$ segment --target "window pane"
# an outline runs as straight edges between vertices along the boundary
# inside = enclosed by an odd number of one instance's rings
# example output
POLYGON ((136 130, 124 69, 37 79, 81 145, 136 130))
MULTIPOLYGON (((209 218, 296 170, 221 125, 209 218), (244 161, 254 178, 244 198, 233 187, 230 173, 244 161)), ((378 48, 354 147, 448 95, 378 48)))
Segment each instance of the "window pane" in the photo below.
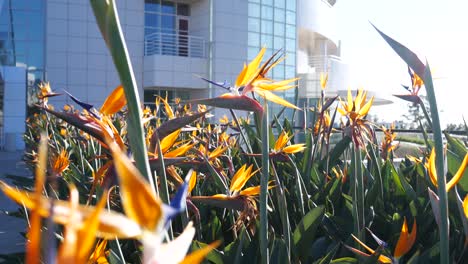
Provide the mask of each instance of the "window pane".
POLYGON ((286 1, 286 9, 293 11, 296 11, 296 0, 290 0, 286 1))
POLYGON ((285 20, 285 11, 284 9, 280 9, 276 8, 275 7, 274 16, 275 21, 280 22, 284 22, 285 20))
POLYGON ((273 69, 273 78, 276 79, 284 79, 285 75, 285 69, 283 64, 277 64, 273 69))
POLYGON ((286 39, 286 51, 293 52, 295 52, 296 46, 295 40, 293 39, 286 39))
POLYGON ((175 4, 173 2, 169 1, 162 1, 162 3, 161 12, 165 14, 175 14, 175 4))
MULTIPOLYGON (((285 0, 276 0, 274 1, 275 7, 284 8, 285 6, 285 0)), ((290 1, 294 1, 292 0, 287 0, 290 1)))
POLYGON ((162 15, 161 18, 161 26, 162 30, 166 32, 167 33, 175 32, 175 16, 167 15, 162 15))
POLYGON ((289 24, 295 25, 296 23, 296 14, 295 12, 287 11, 286 14, 286 22, 289 24))
POLYGON ((190 16, 190 6, 187 4, 177 4, 177 14, 179 15, 186 16, 190 16))
POLYGON ((248 59, 249 61, 255 58, 257 55, 259 51, 259 48, 257 47, 249 47, 248 50, 248 59))
POLYGON ((260 46, 260 37, 258 33, 250 32, 248 34, 248 45, 251 46, 260 46))
POLYGON ((273 4, 273 0, 262 0, 262 4, 264 4, 272 6, 273 4))
POLYGON ((146 0, 145 3, 145 11, 154 12, 160 12, 160 8, 161 8, 160 4, 160 0, 146 0))
POLYGON ((248 18, 248 29, 249 31, 260 32, 260 20, 257 18, 248 18))
POLYGON ((286 53, 286 57, 285 61, 286 65, 293 66, 297 65, 296 64, 296 57, 294 52, 288 52, 286 53))
POLYGON ((296 30, 295 26, 290 25, 286 25, 286 36, 290 38, 296 38, 296 30))
POLYGON ((153 28, 160 27, 159 16, 158 14, 149 13, 145 13, 145 26, 150 27, 155 27, 153 28))
POLYGON ((261 43, 262 47, 264 45, 268 48, 272 48, 273 46, 273 36, 269 35, 266 35, 262 34, 261 37, 261 43))
POLYGON ((295 67, 293 66, 286 66, 285 69, 285 78, 289 79, 290 78, 294 78, 296 75, 295 67))
POLYGON ((285 48, 284 43, 284 38, 282 37, 274 37, 274 46, 273 46, 275 50, 276 50, 280 49, 285 48))
POLYGON ((260 5, 251 3, 249 3, 248 8, 248 15, 252 17, 260 17, 260 5))
POLYGON ((274 33, 276 36, 280 36, 284 37, 285 33, 285 25, 282 23, 274 23, 274 33))
POLYGON ((268 21, 262 20, 261 29, 262 29, 262 33, 267 34, 273 34, 273 23, 272 21, 268 21))
POLYGON ((273 8, 271 7, 266 6, 262 6, 262 19, 266 19, 273 20, 273 8))

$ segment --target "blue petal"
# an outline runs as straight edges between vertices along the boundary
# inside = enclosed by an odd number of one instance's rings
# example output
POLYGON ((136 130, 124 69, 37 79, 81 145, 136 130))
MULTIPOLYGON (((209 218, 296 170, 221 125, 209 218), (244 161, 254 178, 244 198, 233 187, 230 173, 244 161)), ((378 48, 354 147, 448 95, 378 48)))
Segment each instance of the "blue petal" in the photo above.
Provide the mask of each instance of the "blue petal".
POLYGON ((366 228, 369 232, 373 238, 379 245, 380 246, 384 246, 382 247, 386 248, 388 247, 388 243, 387 243, 376 236, 370 229, 366 228))
POLYGON ((189 170, 183 184, 181 185, 174 196, 171 200, 169 205, 163 205, 163 210, 165 218, 165 226, 166 224, 166 227, 170 220, 171 220, 178 214, 184 211, 186 207, 186 202, 188 193, 189 181, 192 174, 193 170, 189 170))
POLYGON ((216 82, 212 81, 207 79, 200 76, 199 76, 201 79, 216 86, 229 90, 230 88, 229 83, 227 83, 227 81, 222 82, 224 83, 216 82))
POLYGON ((100 117, 95 114, 92 109, 94 106, 90 104, 83 102, 79 100, 75 97, 65 90, 64 90, 74 102, 81 106, 84 110, 85 109, 95 117, 100 119, 100 117))

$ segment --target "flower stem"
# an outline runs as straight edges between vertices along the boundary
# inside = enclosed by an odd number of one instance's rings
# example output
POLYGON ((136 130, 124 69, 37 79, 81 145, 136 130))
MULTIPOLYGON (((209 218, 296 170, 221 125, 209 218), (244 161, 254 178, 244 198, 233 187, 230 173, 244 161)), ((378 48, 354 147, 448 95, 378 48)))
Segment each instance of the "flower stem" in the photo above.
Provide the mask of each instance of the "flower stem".
POLYGON ((269 263, 268 240, 268 230, 267 199, 268 189, 269 167, 269 142, 268 123, 269 125, 268 116, 268 106, 265 100, 264 107, 264 111, 262 121, 261 131, 262 135, 262 174, 260 182, 260 195, 259 199, 260 207, 260 241, 261 263, 265 264, 269 263))
POLYGON ((440 224, 439 228, 440 238, 440 263, 449 263, 449 246, 448 199, 446 189, 446 181, 444 165, 443 147, 442 134, 438 112, 437 104, 430 69, 428 63, 426 66, 424 80, 429 103, 432 120, 432 128, 435 145, 436 161, 436 169, 438 177, 437 179, 438 185, 438 190, 440 214, 440 224))

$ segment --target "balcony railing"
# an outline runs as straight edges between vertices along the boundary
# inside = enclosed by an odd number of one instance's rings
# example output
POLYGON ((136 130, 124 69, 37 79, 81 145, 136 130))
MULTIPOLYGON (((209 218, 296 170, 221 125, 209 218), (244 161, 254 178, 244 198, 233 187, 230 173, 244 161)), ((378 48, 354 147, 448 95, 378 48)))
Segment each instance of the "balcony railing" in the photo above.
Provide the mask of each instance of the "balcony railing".
POLYGON ((169 33, 163 33, 157 32, 149 34, 145 38, 145 56, 156 55, 160 55, 179 56, 186 57, 205 58, 205 50, 206 48, 205 41, 202 37, 194 36, 182 33, 177 34, 169 33))
POLYGON ((331 68, 332 62, 333 61, 341 61, 341 59, 339 56, 331 55, 316 55, 314 56, 309 56, 308 59, 308 63, 310 67, 315 68, 315 72, 329 72, 331 68))

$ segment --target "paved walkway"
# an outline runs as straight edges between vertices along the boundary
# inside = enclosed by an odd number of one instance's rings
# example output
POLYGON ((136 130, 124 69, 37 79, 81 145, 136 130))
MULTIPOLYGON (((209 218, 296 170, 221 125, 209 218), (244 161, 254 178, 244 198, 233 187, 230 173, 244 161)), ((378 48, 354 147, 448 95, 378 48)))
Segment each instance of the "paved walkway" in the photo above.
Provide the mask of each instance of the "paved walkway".
MULTIPOLYGON (((25 220, 5 214, 5 212, 12 211, 17 211, 19 207, 16 203, 13 202, 0 191, 0 254, 7 254, 24 252, 25 241, 24 237, 19 232, 25 232, 26 228, 26 224, 25 220)), ((31 177, 32 173, 26 169, 24 162, 21 161, 23 153, 21 152, 0 152, 0 180, 5 181, 11 184, 12 180, 6 179, 6 175, 13 175, 18 176, 31 177)), ((2 262, 1 258, 0 262, 2 262)))

